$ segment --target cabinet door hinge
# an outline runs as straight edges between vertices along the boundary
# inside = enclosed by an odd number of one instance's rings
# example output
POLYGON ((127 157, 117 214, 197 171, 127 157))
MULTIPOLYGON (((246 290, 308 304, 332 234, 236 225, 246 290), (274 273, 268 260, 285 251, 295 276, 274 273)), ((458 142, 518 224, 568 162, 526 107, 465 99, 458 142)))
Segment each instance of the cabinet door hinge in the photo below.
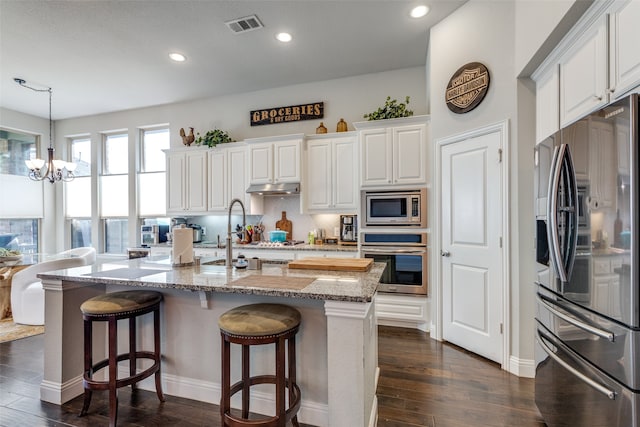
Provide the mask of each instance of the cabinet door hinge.
POLYGON ((501 236, 499 239, 499 247, 502 248, 503 246, 503 239, 501 236))
POLYGON ((500 323, 500 334, 503 334, 503 323, 500 323))
POLYGON ((502 149, 500 149, 502 148, 498 149, 499 161, 501 164, 502 160, 502 149))

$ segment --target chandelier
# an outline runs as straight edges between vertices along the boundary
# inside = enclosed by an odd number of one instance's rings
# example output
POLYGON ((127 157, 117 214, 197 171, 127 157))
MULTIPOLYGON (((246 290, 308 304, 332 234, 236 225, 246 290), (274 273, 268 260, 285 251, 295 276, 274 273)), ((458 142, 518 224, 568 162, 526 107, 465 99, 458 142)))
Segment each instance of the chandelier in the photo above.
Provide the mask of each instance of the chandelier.
POLYGON ((27 85, 25 80, 20 78, 14 78, 15 82, 24 87, 37 92, 49 92, 49 138, 48 157, 47 161, 38 158, 34 159, 25 160, 25 164, 29 169, 29 178, 36 181, 41 181, 47 179, 52 183, 59 181, 71 181, 75 177, 73 173, 76 168, 76 164, 71 162, 67 162, 63 160, 54 160, 53 135, 52 106, 52 88, 40 89, 27 85), (46 169, 42 169, 45 167, 46 162, 46 169))

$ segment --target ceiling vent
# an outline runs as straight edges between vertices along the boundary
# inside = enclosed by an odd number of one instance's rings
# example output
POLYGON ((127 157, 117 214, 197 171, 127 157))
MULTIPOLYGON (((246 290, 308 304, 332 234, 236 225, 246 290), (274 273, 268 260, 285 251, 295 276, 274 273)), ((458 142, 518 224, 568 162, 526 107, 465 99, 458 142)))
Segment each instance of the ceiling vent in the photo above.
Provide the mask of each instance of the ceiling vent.
POLYGON ((255 30, 256 30, 264 27, 256 15, 253 15, 241 18, 225 22, 225 23, 233 32, 237 34, 255 30))

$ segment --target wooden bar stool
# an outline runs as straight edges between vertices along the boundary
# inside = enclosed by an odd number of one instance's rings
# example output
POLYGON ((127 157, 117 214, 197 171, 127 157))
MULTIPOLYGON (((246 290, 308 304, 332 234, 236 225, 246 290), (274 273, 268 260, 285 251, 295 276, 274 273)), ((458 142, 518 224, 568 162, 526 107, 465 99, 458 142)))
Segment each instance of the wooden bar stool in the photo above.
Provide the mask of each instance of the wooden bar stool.
POLYGON ((86 415, 90 404, 93 390, 109 390, 109 405, 110 427, 116 427, 118 403, 116 389, 130 385, 134 388, 136 383, 155 373, 155 380, 156 392, 160 401, 165 402, 161 386, 160 305, 163 298, 161 293, 153 291, 136 291, 119 292, 109 293, 92 298, 84 302, 80 308, 83 314, 84 324, 84 372, 83 376, 84 402, 80 416, 86 415), (154 351, 138 351, 136 344, 136 319, 140 316, 153 312, 154 322, 154 351), (108 322, 108 358, 93 364, 92 359, 92 323, 97 321, 108 322), (117 323, 118 319, 129 319, 129 353, 118 354, 117 339, 117 323), (117 378, 118 362, 129 360, 129 376, 122 378, 117 378), (136 374, 137 359, 149 359, 154 362, 150 367, 136 374), (104 381, 93 379, 94 373, 108 366, 108 380, 104 381))
POLYGON ((295 336, 299 328, 301 316, 297 310, 289 306, 278 304, 253 304, 234 308, 221 315, 219 321, 222 343, 222 394, 220 407, 223 426, 242 427, 240 426, 283 427, 290 421, 298 427, 297 413, 300 407, 301 392, 296 382, 295 336), (276 384, 276 415, 258 420, 249 420, 250 387, 259 384, 276 384), (276 374, 271 375, 250 376, 250 345, 275 344, 276 356, 276 374), (234 384, 230 384, 230 343, 242 344, 242 379, 234 384), (231 414, 231 396, 242 390, 242 409, 240 417, 231 414), (288 408, 286 408, 285 389, 288 389, 288 408))

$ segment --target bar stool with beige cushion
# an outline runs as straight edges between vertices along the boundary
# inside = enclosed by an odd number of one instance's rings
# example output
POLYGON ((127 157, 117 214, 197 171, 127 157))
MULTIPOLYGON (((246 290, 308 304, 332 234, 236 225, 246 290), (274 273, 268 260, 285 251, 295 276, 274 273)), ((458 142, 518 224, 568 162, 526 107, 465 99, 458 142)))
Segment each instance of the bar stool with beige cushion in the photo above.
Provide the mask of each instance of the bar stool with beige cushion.
POLYGON ((155 380, 156 392, 160 401, 164 402, 161 384, 160 305, 163 298, 161 293, 153 291, 137 290, 109 293, 92 298, 84 302, 80 308, 83 314, 84 324, 84 372, 83 376, 84 400, 81 416, 86 415, 90 404, 93 390, 109 390, 109 414, 111 427, 116 426, 118 403, 116 389, 130 385, 134 388, 136 383, 155 373, 155 380), (138 317, 153 312, 154 324, 154 351, 138 351, 136 341, 136 321, 138 317), (92 322, 103 321, 108 322, 108 358, 94 364, 92 360, 92 322), (117 323, 121 319, 129 319, 129 353, 118 354, 117 323), (129 376, 122 378, 117 378, 118 362, 129 360, 129 376), (138 359, 149 359, 154 362, 151 366, 138 373, 136 367, 138 359), (96 372, 108 366, 108 381, 93 379, 96 372))
POLYGON ((257 426, 268 427, 284 426, 290 421, 298 427, 297 414, 300 407, 301 392, 296 382, 295 336, 299 328, 301 316, 297 309, 279 304, 252 304, 234 308, 221 315, 219 319, 219 325, 222 341, 222 394, 220 407, 223 426, 257 426), (250 387, 259 384, 276 384, 276 416, 249 420, 250 387), (276 356, 276 374, 271 375, 250 376, 250 345, 275 344, 276 356), (230 384, 230 343, 242 344, 242 379, 234 384, 230 384), (242 403, 241 414, 232 414, 230 402, 231 396, 242 390, 242 403), (288 388, 288 407, 287 409, 285 392, 288 388))

